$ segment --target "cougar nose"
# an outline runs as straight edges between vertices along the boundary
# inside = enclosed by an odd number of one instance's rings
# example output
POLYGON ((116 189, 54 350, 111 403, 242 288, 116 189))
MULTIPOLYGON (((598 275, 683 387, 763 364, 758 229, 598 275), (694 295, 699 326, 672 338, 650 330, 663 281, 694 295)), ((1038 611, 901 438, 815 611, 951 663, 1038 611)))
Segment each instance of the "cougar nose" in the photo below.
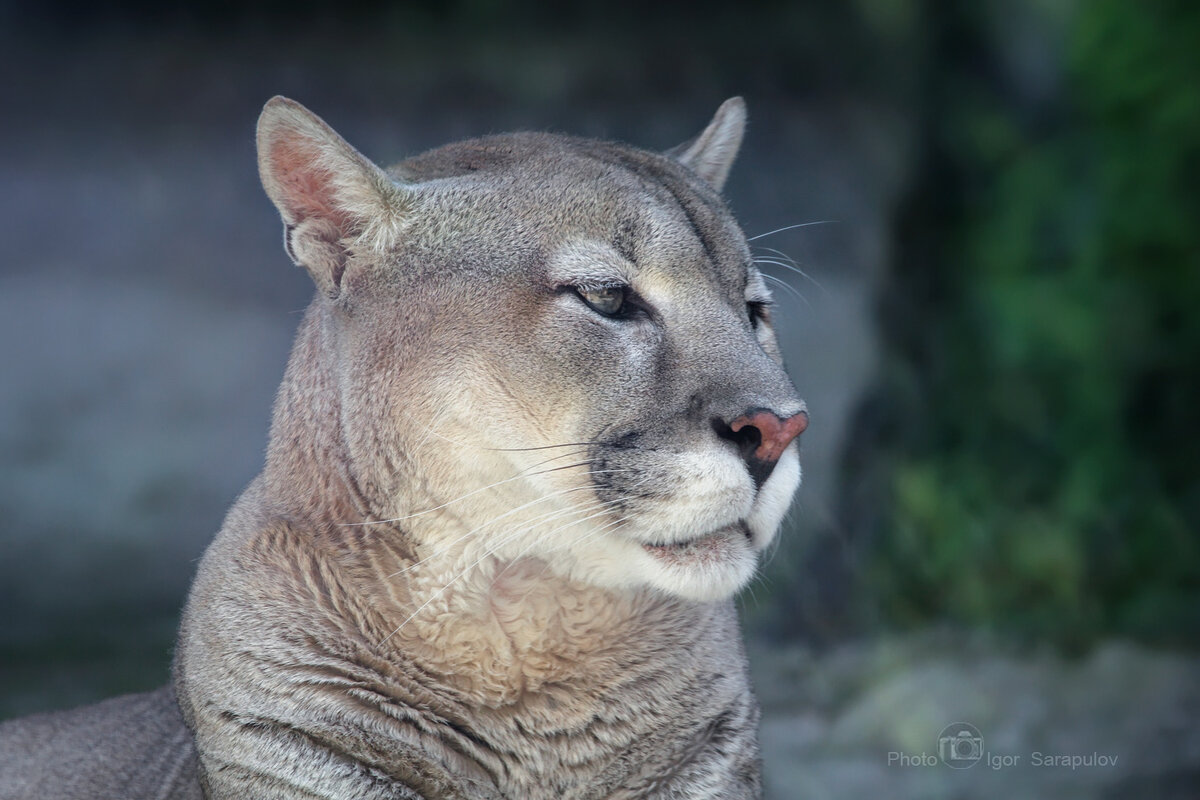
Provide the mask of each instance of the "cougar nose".
POLYGON ((737 445, 757 488, 761 488, 770 475, 779 458, 787 446, 806 429, 808 422, 807 411, 802 411, 785 419, 766 409, 754 409, 728 423, 721 420, 713 420, 713 426, 719 436, 733 442, 737 445))

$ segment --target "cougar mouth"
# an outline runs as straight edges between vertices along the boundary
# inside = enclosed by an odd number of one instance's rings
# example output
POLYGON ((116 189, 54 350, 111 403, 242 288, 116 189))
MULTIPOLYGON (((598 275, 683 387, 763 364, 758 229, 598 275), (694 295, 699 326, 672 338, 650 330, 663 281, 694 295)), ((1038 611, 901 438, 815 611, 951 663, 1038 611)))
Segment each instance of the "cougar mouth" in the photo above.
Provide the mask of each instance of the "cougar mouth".
POLYGON ((687 563, 698 563, 729 558, 752 543, 752 534, 744 520, 706 534, 686 540, 662 544, 653 544, 643 543, 643 548, 653 556, 663 561, 680 564, 687 563))

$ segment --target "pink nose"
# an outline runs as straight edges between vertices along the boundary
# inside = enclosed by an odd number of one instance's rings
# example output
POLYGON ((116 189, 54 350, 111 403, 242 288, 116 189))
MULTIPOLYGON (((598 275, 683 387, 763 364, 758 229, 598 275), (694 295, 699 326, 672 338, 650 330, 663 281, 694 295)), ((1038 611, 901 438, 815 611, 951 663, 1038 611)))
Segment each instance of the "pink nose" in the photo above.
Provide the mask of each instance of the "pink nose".
POLYGON ((772 464, 778 460, 788 445, 808 427, 808 414, 802 411, 783 420, 772 412, 765 410, 758 410, 750 414, 737 418, 728 425, 735 434, 748 426, 757 429, 760 435, 760 441, 752 456, 759 461, 772 464))

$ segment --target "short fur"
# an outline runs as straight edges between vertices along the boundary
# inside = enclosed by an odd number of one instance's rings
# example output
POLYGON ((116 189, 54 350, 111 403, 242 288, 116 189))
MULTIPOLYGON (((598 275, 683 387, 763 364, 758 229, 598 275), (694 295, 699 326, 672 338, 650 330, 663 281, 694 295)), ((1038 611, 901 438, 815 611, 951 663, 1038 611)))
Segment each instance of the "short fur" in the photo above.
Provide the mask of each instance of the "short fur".
POLYGON ((284 220, 286 252, 310 273, 319 291, 304 319, 277 399, 266 466, 238 500, 202 562, 185 611, 175 666, 175 692, 199 754, 200 779, 209 798, 751 798, 760 794, 757 719, 731 596, 752 576, 758 553, 772 540, 799 480, 797 445, 788 446, 771 472, 752 478, 746 440, 730 432, 731 420, 765 409, 785 420, 805 411, 784 371, 765 307, 769 297, 742 234, 719 195, 742 137, 745 113, 741 99, 728 100, 698 139, 665 156, 610 143, 541 134, 506 135, 452 144, 382 171, 302 106, 277 97, 265 106, 258 133, 261 180, 284 220), (590 297, 616 291, 627 301, 619 314, 604 314, 590 297))
POLYGON ((154 692, 119 697, 77 710, 40 714, 0 724, 0 800, 99 800, 109 798, 125 800, 202 800, 198 776, 198 761, 189 730, 184 725, 170 687, 165 687, 154 692))

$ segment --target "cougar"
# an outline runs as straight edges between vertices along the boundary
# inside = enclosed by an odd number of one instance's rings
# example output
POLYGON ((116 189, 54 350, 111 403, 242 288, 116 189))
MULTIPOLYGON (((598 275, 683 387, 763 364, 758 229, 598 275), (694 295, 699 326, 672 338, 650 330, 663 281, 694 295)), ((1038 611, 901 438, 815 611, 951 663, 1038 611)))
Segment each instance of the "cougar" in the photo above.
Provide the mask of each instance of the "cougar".
POLYGON ((186 725, 196 749, 179 746, 169 781, 161 768, 138 791, 231 798, 724 798, 760 796, 757 715, 732 597, 753 575, 759 554, 774 538, 800 480, 797 437, 807 426, 807 410, 784 371, 771 320, 771 298, 742 232, 719 195, 743 137, 746 110, 740 97, 726 101, 699 137, 665 154, 561 135, 520 133, 454 143, 383 170, 305 108, 279 96, 266 104, 257 135, 261 182, 283 219, 285 250, 316 284, 276 401, 265 468, 238 499, 199 567, 183 617, 173 672, 181 724, 166 692, 142 696, 166 732, 153 734, 163 745, 186 725))

